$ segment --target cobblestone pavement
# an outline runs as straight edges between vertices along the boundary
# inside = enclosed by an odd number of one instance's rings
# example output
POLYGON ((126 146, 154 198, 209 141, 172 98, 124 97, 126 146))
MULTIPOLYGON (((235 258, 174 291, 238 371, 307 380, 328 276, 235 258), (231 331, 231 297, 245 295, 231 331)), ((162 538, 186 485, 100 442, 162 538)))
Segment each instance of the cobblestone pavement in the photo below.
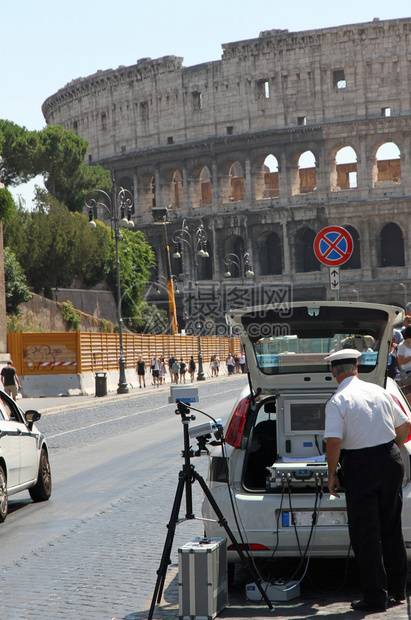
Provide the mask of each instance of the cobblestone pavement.
MULTIPOLYGON (((125 495, 94 514, 77 522, 65 532, 1 569, 0 596, 0 620, 136 620, 147 618, 172 506, 182 460, 177 453, 169 462, 169 469, 148 483, 138 484, 125 495)), ((234 584, 229 591, 229 607, 219 614, 221 618, 265 618, 270 616, 293 620, 302 619, 309 620, 319 617, 357 620, 365 615, 351 610, 350 601, 360 597, 355 566, 350 562, 346 583, 344 584, 345 563, 327 560, 313 562, 301 586, 301 596, 286 603, 275 603, 272 612, 264 605, 246 601, 245 586, 251 579, 241 566, 237 567, 234 584)), ((177 555, 178 547, 202 533, 202 521, 196 520, 181 523, 177 529, 162 603, 155 609, 154 620, 178 618, 178 594, 177 555)), ((46 415, 48 435, 68 433, 59 437, 56 449, 67 450, 76 439, 70 431, 70 416, 61 413, 46 415)), ((400 620, 411 617, 410 605, 409 600, 402 604, 391 608, 386 613, 370 614, 366 618, 400 620)), ((114 414, 108 400, 99 404, 99 422, 107 421, 107 425, 100 424, 95 430, 99 437, 111 432, 109 416, 114 414)), ((88 406, 72 412, 76 423, 80 420, 85 427, 95 422, 94 401, 82 403, 88 406)), ((124 399, 116 414, 124 426, 121 432, 125 432, 136 407, 131 400, 124 399)), ((196 514, 200 514, 201 490, 198 485, 193 485, 193 503, 196 514)), ((205 458, 195 460, 196 469, 204 476, 207 463, 205 458)), ((143 414, 133 419, 133 424, 144 423, 143 414)), ((288 574, 293 569, 285 565, 280 568, 288 574)), ((56 402, 53 410, 62 409, 56 402)))

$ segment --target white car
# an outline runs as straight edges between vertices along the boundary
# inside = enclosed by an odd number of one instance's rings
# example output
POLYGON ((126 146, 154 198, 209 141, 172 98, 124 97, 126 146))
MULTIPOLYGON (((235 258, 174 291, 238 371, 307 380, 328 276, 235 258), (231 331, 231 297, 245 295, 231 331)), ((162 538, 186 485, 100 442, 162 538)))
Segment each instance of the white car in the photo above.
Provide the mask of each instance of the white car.
MULTIPOLYGON (((323 301, 294 303, 289 308, 275 306, 237 309, 228 313, 227 321, 240 335, 246 353, 250 385, 243 390, 225 427, 226 457, 221 447, 215 447, 211 450, 207 482, 212 494, 240 545, 253 553, 254 557, 347 557, 350 548, 344 491, 337 499, 329 495, 327 487, 326 445, 323 438, 326 402, 338 387, 329 366, 324 359, 331 351, 346 347, 362 351, 358 368, 361 379, 386 387, 407 414, 411 416, 410 407, 395 381, 387 377, 387 363, 394 326, 402 321, 404 313, 401 308, 375 304, 323 301)), ((411 500, 410 467, 411 441, 407 441, 402 451, 405 464, 403 530, 407 551, 411 554, 411 500)), ((202 506, 206 537, 226 536, 225 531, 216 521, 214 511, 205 498, 202 506)), ((228 560, 232 563, 238 561, 238 556, 228 540, 228 560)))
POLYGON ((5 520, 8 510, 8 497, 27 489, 34 503, 48 500, 51 494, 52 484, 48 450, 44 437, 34 424, 40 419, 41 414, 33 409, 24 413, 10 397, 0 390, 0 523, 5 520))

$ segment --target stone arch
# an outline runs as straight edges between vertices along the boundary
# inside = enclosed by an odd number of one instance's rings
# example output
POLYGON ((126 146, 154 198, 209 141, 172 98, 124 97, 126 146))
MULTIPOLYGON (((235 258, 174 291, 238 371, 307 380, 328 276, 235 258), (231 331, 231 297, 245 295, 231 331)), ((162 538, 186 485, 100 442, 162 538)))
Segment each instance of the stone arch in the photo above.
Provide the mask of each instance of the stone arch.
POLYGON ((205 165, 200 165, 193 169, 191 173, 190 184, 191 204, 196 207, 210 206, 212 204, 211 187, 211 176, 210 169, 205 165))
POLYGON ((331 159, 330 184, 330 191, 336 191, 352 189, 356 189, 358 184, 357 179, 357 154, 353 147, 345 144, 334 149, 331 159))
POLYGON ((342 266, 341 264, 341 269, 361 269, 361 256, 360 237, 357 229, 349 225, 345 225, 344 227, 350 234, 353 240, 353 251, 351 257, 342 266))
POLYGON ((259 200, 275 198, 279 196, 279 165, 277 157, 271 153, 258 157, 253 175, 254 179, 254 195, 256 200, 259 200))
POLYGON ((142 174, 140 184, 139 190, 141 207, 143 212, 150 212, 152 208, 156 206, 156 196, 155 177, 153 173, 149 171, 142 174))
POLYGON ((166 171, 163 180, 163 185, 162 189, 163 201, 164 205, 170 205, 174 208, 180 208, 183 204, 183 200, 182 177, 180 171, 176 169, 166 171))
POLYGON ((298 151, 293 158, 291 168, 291 185, 292 195, 296 195, 314 192, 317 188, 316 169, 316 159, 312 150, 308 149, 304 151, 298 151))
POLYGON ((245 193, 244 176, 244 170, 242 165, 237 159, 236 161, 232 161, 224 166, 221 179, 221 190, 223 203, 232 202, 238 202, 244 200, 245 193))
POLYGON ((381 267, 400 266, 405 266, 404 242, 404 238, 402 230, 396 223, 390 222, 383 227, 380 234, 381 262, 381 267))
POLYGON ((257 243, 260 274, 261 276, 270 275, 278 275, 282 274, 282 243, 278 234, 273 231, 268 231, 260 236, 257 243))
POLYGON ((314 242, 316 234, 313 230, 308 227, 304 227, 297 231, 295 239, 295 260, 296 272, 303 272, 320 271, 320 263, 314 253, 314 242))
POLYGON ((398 145, 394 142, 384 142, 377 145, 375 152, 372 174, 372 179, 373 187, 382 187, 395 184, 401 184, 401 153, 398 145))

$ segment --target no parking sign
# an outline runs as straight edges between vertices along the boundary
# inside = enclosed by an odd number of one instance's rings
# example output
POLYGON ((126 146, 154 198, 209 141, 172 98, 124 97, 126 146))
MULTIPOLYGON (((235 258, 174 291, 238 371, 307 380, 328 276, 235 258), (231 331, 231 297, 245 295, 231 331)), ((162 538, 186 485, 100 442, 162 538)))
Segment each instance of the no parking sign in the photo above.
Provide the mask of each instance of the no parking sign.
POLYGON ((344 264, 350 257, 353 250, 353 241, 351 236, 348 231, 341 227, 337 226, 328 226, 320 231, 317 235, 314 241, 314 252, 317 259, 323 264, 331 267, 335 267, 344 264))

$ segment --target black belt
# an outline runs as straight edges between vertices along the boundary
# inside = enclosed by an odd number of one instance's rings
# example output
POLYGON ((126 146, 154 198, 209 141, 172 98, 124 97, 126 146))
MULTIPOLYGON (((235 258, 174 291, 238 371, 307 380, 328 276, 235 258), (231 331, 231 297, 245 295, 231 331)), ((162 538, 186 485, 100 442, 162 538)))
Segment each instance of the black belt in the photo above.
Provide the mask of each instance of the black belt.
POLYGON ((384 444, 376 445, 377 446, 366 447, 358 449, 345 449, 343 453, 347 454, 372 453, 377 452, 384 450, 390 449, 393 445, 395 440, 391 440, 391 441, 384 444))

